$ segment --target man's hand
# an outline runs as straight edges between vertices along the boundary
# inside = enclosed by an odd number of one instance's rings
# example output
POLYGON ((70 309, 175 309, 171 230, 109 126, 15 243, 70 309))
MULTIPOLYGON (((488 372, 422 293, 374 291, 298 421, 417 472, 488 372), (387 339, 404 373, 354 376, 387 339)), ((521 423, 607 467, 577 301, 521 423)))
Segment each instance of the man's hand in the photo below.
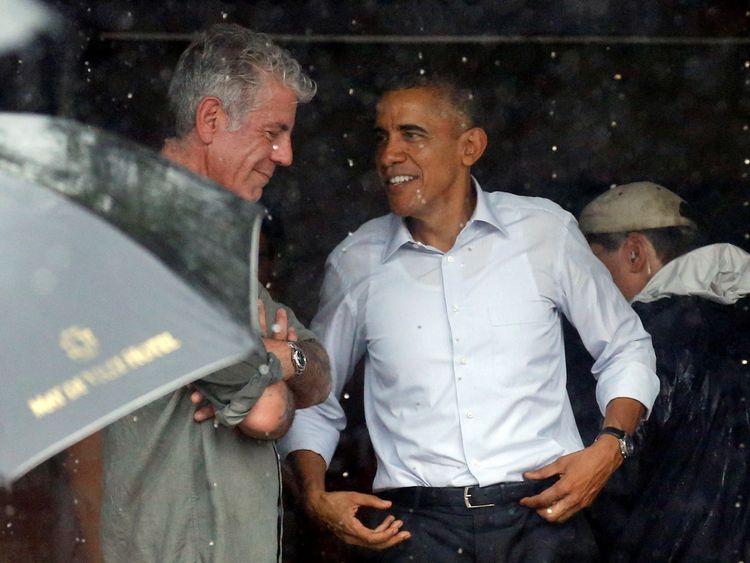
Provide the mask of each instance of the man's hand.
POLYGON ((291 350, 286 342, 290 341, 297 341, 298 337, 295 329, 288 324, 288 316, 286 310, 281 307, 277 309, 275 316, 274 323, 270 328, 270 333, 267 325, 266 312, 263 302, 260 298, 257 302, 262 340, 267 351, 272 353, 278 357, 282 366, 283 379, 286 381, 294 377, 295 373, 295 367, 292 362, 291 355, 291 350))
POLYGON ((281 363, 283 380, 289 387, 294 397, 295 408, 300 409, 316 405, 325 401, 331 389, 330 367, 327 354, 322 346, 314 341, 304 341, 299 343, 307 359, 307 365, 304 372, 300 377, 296 377, 296 368, 292 360, 292 351, 288 344, 289 341, 297 342, 298 336, 295 329, 289 325, 288 315, 285 309, 280 307, 276 312, 273 325, 269 329, 267 325, 265 308, 263 302, 259 298, 258 303, 259 316, 263 342, 267 351, 274 354, 281 363))
POLYGON ((321 492, 306 497, 306 509, 314 518, 328 527, 338 537, 347 544, 361 546, 376 550, 383 550, 410 538, 411 534, 407 531, 399 531, 403 524, 402 520, 396 520, 393 515, 389 515, 374 529, 369 528, 362 524, 357 515, 359 508, 364 506, 384 510, 390 508, 391 502, 371 495, 354 492, 321 492))
POLYGON ((537 495, 521 499, 520 504, 536 510, 537 514, 549 522, 564 522, 583 508, 590 506, 615 470, 622 464, 623 460, 617 439, 609 435, 602 435, 595 443, 583 450, 561 457, 554 462, 538 470, 524 473, 526 479, 546 479, 560 474, 560 479, 553 485, 537 495))

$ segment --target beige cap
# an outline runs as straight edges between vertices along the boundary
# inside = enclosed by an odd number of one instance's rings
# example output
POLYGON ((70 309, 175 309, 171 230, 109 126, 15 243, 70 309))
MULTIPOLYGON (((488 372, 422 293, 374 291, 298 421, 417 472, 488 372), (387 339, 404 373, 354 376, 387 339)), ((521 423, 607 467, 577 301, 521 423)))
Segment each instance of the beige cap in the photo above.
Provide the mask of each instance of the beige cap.
POLYGON ((696 228, 696 223, 681 214, 681 209, 685 202, 678 195, 659 185, 649 182, 637 182, 614 187, 592 200, 582 211, 579 220, 581 229, 585 234, 608 233, 616 233, 677 226, 684 226, 696 228))

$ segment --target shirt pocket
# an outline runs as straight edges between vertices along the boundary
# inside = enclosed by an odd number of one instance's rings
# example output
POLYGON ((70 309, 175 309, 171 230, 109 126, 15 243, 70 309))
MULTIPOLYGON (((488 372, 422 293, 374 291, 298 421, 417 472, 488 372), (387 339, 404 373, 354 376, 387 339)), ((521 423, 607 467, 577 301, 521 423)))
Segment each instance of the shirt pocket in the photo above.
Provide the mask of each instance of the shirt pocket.
POLYGON ((556 341, 555 331, 559 329, 555 309, 549 301, 539 299, 497 303, 487 309, 489 328, 488 332, 491 363, 489 371, 493 380, 505 387, 513 387, 536 385, 549 376, 549 355, 556 341))

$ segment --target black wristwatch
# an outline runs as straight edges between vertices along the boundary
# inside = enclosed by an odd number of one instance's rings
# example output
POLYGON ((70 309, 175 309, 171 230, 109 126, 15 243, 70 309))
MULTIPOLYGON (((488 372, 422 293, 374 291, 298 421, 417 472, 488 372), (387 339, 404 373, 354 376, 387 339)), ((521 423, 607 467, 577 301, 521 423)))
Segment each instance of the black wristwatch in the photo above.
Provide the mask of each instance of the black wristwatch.
POLYGON ((620 452, 624 460, 627 459, 635 454, 635 447, 631 436, 619 428, 609 426, 601 429, 597 437, 597 438, 603 434, 610 434, 618 439, 620 452))
POLYGON ((303 350, 296 342, 292 341, 286 342, 291 349, 291 357, 295 370, 295 377, 299 377, 304 373, 306 366, 307 362, 305 354, 303 350))

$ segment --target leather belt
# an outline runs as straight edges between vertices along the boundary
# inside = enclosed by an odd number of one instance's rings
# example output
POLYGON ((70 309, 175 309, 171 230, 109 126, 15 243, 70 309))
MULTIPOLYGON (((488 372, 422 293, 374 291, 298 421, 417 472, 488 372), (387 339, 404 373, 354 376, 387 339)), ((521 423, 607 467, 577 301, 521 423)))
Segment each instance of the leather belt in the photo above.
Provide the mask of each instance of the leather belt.
POLYGON ((505 482, 481 487, 477 486, 455 487, 408 487, 384 490, 374 493, 379 497, 390 500, 395 504, 411 508, 428 507, 463 507, 468 509, 487 508, 506 503, 516 502, 525 497, 535 495, 557 482, 557 477, 536 481, 505 482))

